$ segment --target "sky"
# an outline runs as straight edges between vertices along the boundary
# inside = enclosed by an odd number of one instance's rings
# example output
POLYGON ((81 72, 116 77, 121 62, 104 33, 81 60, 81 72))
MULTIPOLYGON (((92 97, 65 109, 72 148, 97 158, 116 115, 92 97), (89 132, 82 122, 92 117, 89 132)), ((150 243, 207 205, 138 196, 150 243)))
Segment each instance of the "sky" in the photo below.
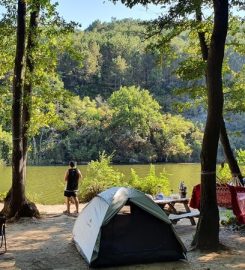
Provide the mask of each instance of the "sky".
POLYGON ((114 5, 113 3, 108 0, 55 0, 52 2, 58 2, 58 8, 59 13, 65 20, 70 21, 74 21, 80 23, 82 27, 82 29, 86 29, 93 21, 98 20, 102 22, 110 22, 112 17, 118 19, 129 18, 147 20, 153 19, 158 17, 161 12, 160 7, 158 7, 151 5, 147 9, 141 5, 137 5, 137 6, 131 9, 120 3, 119 2, 114 5))

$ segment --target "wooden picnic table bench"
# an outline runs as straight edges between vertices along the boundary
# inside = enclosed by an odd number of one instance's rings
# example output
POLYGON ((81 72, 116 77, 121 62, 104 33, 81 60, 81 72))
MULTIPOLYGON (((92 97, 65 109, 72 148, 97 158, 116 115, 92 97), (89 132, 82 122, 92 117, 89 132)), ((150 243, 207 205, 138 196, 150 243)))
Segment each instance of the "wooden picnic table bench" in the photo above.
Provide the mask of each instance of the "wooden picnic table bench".
POLYGON ((200 214, 201 213, 197 210, 193 210, 193 211, 181 214, 171 214, 168 216, 172 223, 176 223, 180 220, 184 218, 188 218, 190 221, 192 225, 196 225, 196 223, 194 219, 194 218, 198 218, 200 214))
POLYGON ((199 213, 200 214, 198 210, 191 210, 189 206, 189 199, 187 198, 174 198, 168 197, 161 200, 154 200, 154 202, 160 206, 165 212, 168 216, 172 223, 175 224, 180 220, 185 218, 189 219, 192 225, 196 225, 195 218, 199 217, 199 213), (179 204, 183 206, 182 208, 184 209, 178 209, 181 207, 176 208, 176 204, 177 206, 179 204))

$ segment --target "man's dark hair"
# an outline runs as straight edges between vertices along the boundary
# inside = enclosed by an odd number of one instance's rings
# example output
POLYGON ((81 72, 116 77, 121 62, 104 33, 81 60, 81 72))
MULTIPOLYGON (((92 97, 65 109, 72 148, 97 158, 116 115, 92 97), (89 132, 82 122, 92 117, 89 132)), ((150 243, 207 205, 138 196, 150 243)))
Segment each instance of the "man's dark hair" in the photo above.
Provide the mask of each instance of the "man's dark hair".
POLYGON ((70 161, 69 163, 70 167, 75 167, 75 162, 74 161, 70 161))

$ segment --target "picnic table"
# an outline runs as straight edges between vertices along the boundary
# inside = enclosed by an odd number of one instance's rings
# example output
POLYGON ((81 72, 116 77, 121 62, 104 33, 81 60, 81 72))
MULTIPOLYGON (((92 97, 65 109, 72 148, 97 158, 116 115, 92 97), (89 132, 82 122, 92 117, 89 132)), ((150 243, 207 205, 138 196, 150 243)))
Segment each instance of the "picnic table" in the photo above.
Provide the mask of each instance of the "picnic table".
POLYGON ((188 218, 190 221, 192 225, 196 225, 195 219, 193 218, 198 217, 199 217, 199 210, 192 210, 189 206, 189 198, 178 198, 166 197, 166 198, 159 200, 154 200, 155 203, 163 209, 168 216, 172 223, 176 224, 178 221, 184 218, 188 218), (178 209, 177 208, 177 204, 178 206, 179 204, 178 209))

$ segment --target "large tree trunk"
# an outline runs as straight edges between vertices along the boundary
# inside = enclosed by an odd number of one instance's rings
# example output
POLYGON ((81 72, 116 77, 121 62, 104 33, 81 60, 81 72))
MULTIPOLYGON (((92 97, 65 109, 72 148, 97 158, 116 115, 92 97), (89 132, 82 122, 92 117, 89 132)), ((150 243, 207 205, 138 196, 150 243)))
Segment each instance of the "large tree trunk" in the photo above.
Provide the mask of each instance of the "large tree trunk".
MULTIPOLYGON (((228 164, 232 175, 238 177, 241 183, 242 184, 243 184, 243 180, 242 182, 243 177, 241 173, 240 169, 233 153, 229 140, 226 130, 225 122, 223 116, 222 117, 220 133, 220 141, 222 145, 226 159, 226 160, 228 164)), ((198 31, 198 35, 201 49, 202 57, 203 60, 206 61, 208 60, 208 48, 205 35, 205 32, 201 31, 198 31)), ((202 15, 201 6, 199 5, 196 10, 196 18, 197 22, 202 22, 202 15)), ((206 74, 205 75, 207 78, 206 74)))
POLYGON ((19 210, 22 206, 25 201, 25 188, 23 176, 22 134, 22 95, 24 82, 25 62, 25 49, 26 27, 26 1, 20 0, 18 2, 17 29, 17 40, 16 49, 15 64, 13 86, 13 92, 12 115, 12 131, 13 141, 12 164, 12 187, 10 207, 10 211, 9 215, 14 216, 19 210))
POLYGON ((225 44, 228 26, 228 0, 213 0, 214 8, 214 24, 208 56, 207 67, 207 79, 208 101, 208 112, 203 141, 201 155, 201 195, 200 216, 197 227, 197 230, 192 244, 203 250, 207 249, 211 250, 219 248, 219 215, 216 197, 216 166, 217 152, 221 123, 222 119, 223 101, 222 76, 222 68, 225 44))
POLYGON ((23 151, 22 122, 23 89, 24 85, 25 77, 25 50, 26 28, 26 10, 27 6, 25 0, 18 0, 17 23, 17 36, 16 49, 15 64, 13 86, 12 116, 12 131, 13 141, 12 164, 12 186, 4 202, 4 207, 1 212, 9 218, 13 217, 26 216, 39 216, 39 212, 33 203, 28 202, 25 196, 24 169, 23 151))

